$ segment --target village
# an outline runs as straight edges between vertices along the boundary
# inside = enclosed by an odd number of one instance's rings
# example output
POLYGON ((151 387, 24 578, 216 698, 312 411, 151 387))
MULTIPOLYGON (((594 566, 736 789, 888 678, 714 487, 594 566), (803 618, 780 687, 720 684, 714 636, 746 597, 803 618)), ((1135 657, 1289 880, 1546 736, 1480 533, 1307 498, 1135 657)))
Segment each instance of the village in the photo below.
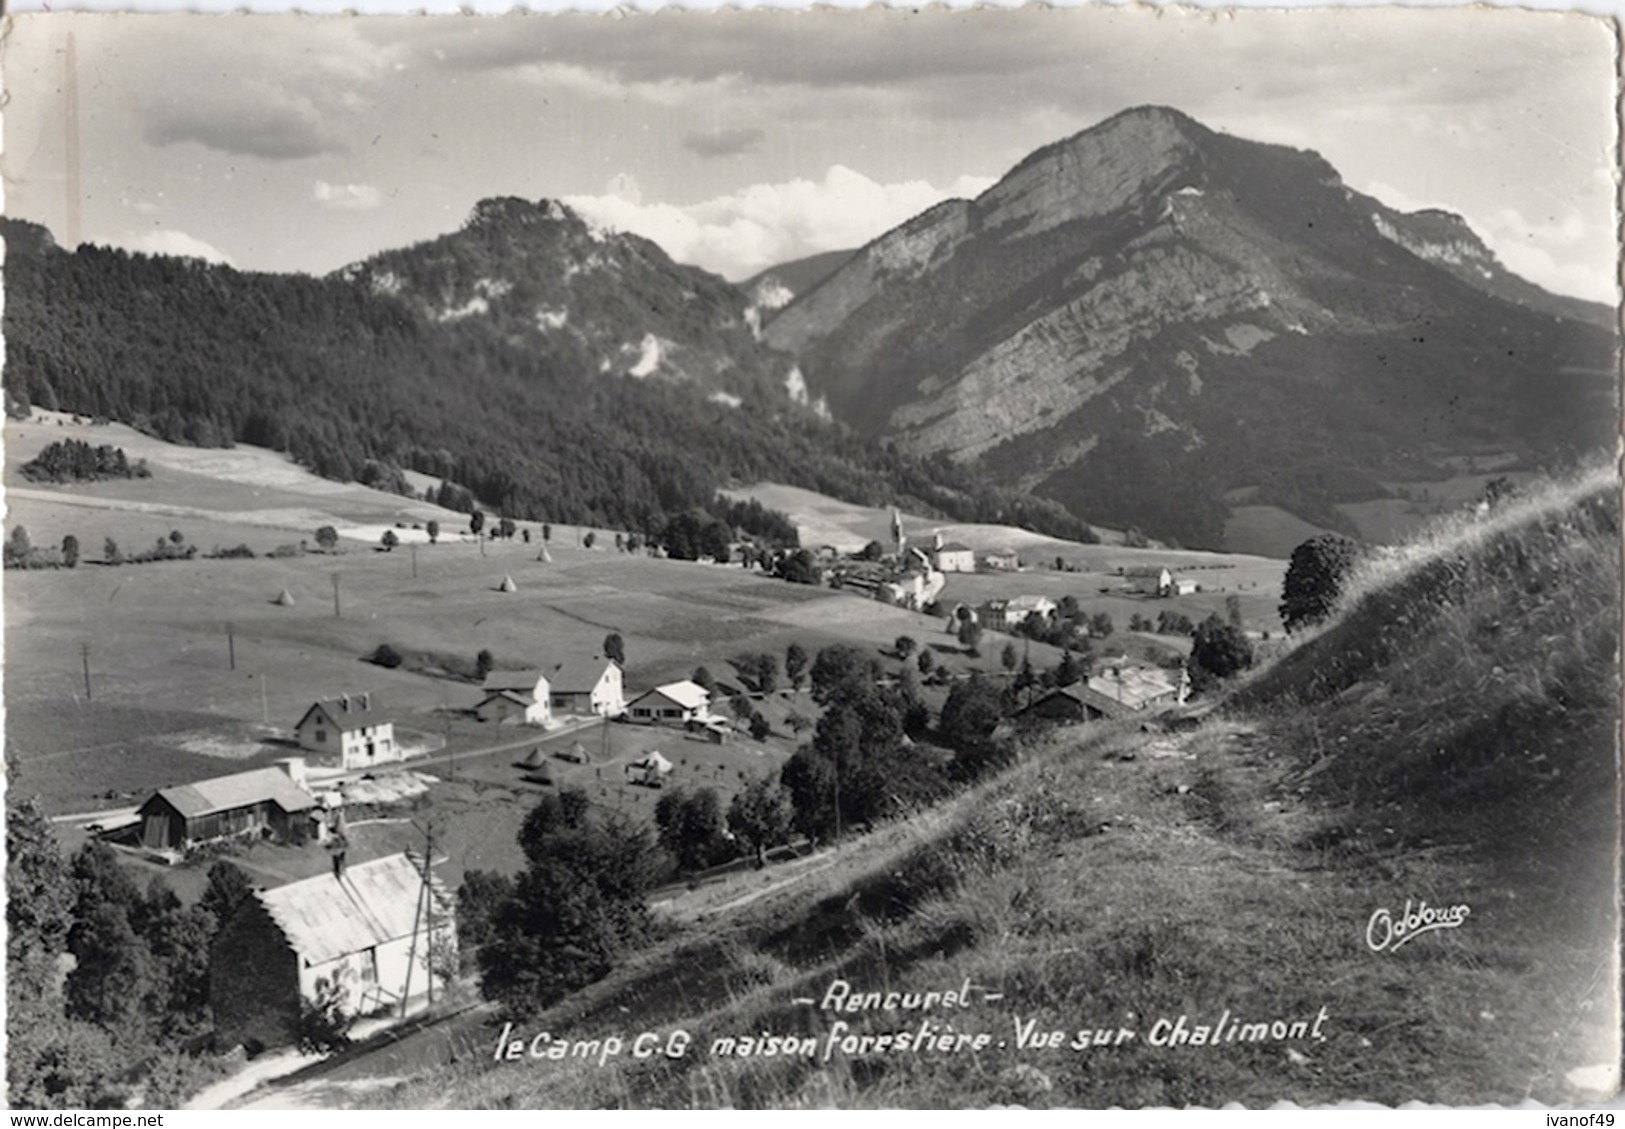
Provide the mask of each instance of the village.
MULTIPOLYGON (((755 781, 775 778, 812 731, 822 710, 809 694, 807 663, 822 647, 857 647, 881 660, 883 679, 913 682, 936 714, 956 686, 971 676, 1017 685, 1024 669, 1045 671, 1016 697, 1008 726, 1143 717, 1176 708, 1191 694, 1186 662, 1193 622, 1208 614, 1244 615, 1254 640, 1272 632, 1282 562, 1118 544, 1028 543, 1011 549, 998 528, 941 527, 926 519, 853 508, 816 545, 773 551, 736 536, 721 559, 674 560, 611 530, 473 520, 354 486, 321 502, 342 533, 288 545, 285 515, 303 503, 304 476, 289 477, 251 449, 230 456, 245 468, 204 490, 190 473, 161 460, 198 457, 116 427, 110 430, 161 472, 135 488, 104 483, 45 492, 18 489, 13 518, 45 541, 88 521, 133 544, 153 527, 154 482, 219 507, 208 514, 175 510, 172 544, 253 542, 255 551, 7 574, 31 596, 9 617, 16 673, 8 678, 14 787, 40 797, 68 853, 94 841, 112 852, 139 887, 159 880, 186 904, 205 895, 212 868, 224 860, 246 875, 255 892, 211 944, 213 1046, 294 1047, 297 1016, 318 1004, 365 1021, 358 1031, 473 999, 469 954, 456 956, 458 890, 471 870, 512 874, 523 865, 515 837, 537 799, 578 788, 598 810, 651 826, 662 795, 712 789, 724 806, 755 781)), ((703 871, 650 895, 667 916, 704 902, 703 871)), ((43 414, 9 438, 22 452, 84 425, 43 414)), ((786 880, 817 862, 818 848, 790 834, 772 855, 786 880)))

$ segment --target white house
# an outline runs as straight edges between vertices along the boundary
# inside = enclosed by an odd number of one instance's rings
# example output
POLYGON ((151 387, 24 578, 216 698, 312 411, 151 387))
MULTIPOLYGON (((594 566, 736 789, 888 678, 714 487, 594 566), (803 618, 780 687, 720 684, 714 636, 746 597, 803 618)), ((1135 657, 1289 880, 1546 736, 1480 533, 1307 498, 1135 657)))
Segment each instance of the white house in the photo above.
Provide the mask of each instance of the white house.
POLYGON ((301 748, 320 754, 345 770, 401 761, 405 756, 393 733, 393 724, 373 708, 370 693, 340 695, 337 699, 316 701, 295 725, 295 736, 301 748))
POLYGON ((1044 596, 1025 595, 1007 599, 995 599, 983 604, 979 610, 979 620, 986 628, 997 631, 1008 631, 1020 625, 1033 616, 1046 617, 1058 608, 1055 602, 1044 596))
POLYGON ((634 722, 682 724, 690 721, 703 720, 709 716, 710 694, 705 688, 689 679, 658 686, 642 694, 629 705, 627 711, 634 722))
POLYGON ((551 721, 551 687, 547 678, 541 671, 492 671, 481 686, 485 697, 475 706, 475 713, 479 720, 510 724, 545 726, 551 721))
POLYGON ((942 572, 973 573, 976 567, 974 550, 960 542, 950 542, 941 546, 935 550, 935 567, 942 572))
POLYGON ((1162 597, 1168 595, 1172 589, 1173 581, 1172 575, 1166 567, 1156 566, 1134 566, 1125 568, 1122 572, 1128 591, 1132 593, 1162 597))
POLYGON ((988 569, 998 571, 1017 571, 1020 567, 1019 555, 1013 550, 1005 548, 985 553, 983 560, 985 565, 988 569))
POLYGON ((566 658, 543 671, 549 686, 549 704, 552 714, 568 713, 580 715, 618 716, 626 711, 622 669, 618 663, 602 655, 582 655, 566 658))
POLYGON ((1171 580, 1170 593, 1176 596, 1181 596, 1195 594, 1201 590, 1200 583, 1195 579, 1180 577, 1176 577, 1171 580))
POLYGON ((331 873, 252 893, 222 925, 210 946, 210 998, 216 1030, 227 1046, 256 1043, 269 1047, 293 1042, 302 1001, 315 1001, 324 993, 334 994, 346 1015, 363 1015, 386 1008, 399 1009, 403 997, 415 998, 427 992, 432 967, 455 966, 455 901, 436 878, 425 879, 421 858, 400 854, 346 867, 338 854, 331 873))

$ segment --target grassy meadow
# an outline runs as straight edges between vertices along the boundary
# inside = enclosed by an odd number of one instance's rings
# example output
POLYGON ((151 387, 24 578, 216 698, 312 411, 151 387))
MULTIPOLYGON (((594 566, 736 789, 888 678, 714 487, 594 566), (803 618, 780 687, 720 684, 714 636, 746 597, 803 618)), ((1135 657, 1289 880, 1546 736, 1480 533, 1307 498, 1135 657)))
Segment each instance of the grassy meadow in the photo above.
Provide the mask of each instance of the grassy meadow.
MULTIPOLYGON (((1188 734, 1147 734, 1131 723, 1100 723, 1029 734, 1018 766, 955 800, 839 844, 824 863, 774 887, 772 869, 731 879, 747 906, 698 921, 542 1015, 514 1017, 520 1038, 545 1030, 574 1041, 684 1030, 692 1043, 678 1058, 494 1062, 498 1017, 461 1024, 455 1063, 423 1042, 401 1045, 430 1075, 401 1081, 400 1059, 345 1100, 367 1104, 499 1107, 800 1107, 1131 1106, 1418 1101, 1454 1104, 1599 1101, 1618 1084, 1617 932, 1619 511, 1617 478, 1605 473, 1535 494, 1478 523, 1461 520, 1366 567, 1333 620, 1251 677, 1218 713, 1188 734), (863 991, 973 989, 970 1007, 934 1012, 833 1013, 819 1004, 838 978, 863 991), (831 1036, 914 1030, 924 1018, 988 1040, 974 1052, 851 1049, 831 1036), (1225 1016, 1281 1025, 1282 1036, 1170 1045, 1173 1023, 1219 1025, 1225 1016), (1422 905, 1467 908, 1455 925, 1384 943, 1373 923, 1422 905), (740 1056, 726 1040, 750 1034, 809 1040, 810 1053, 740 1056), (1061 1046, 1031 1046, 1025 1031, 1062 1031, 1061 1046), (1094 1032, 1134 1034, 1101 1046, 1094 1032)), ((373 1069, 362 1056, 334 1072, 358 1086, 373 1069)))

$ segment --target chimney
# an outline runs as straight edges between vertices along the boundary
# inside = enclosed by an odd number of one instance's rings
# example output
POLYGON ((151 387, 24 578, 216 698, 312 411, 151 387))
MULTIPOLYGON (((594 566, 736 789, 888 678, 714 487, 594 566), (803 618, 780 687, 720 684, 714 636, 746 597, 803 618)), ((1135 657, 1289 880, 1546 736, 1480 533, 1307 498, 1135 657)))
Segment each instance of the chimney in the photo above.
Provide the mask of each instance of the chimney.
POLYGON ((336 880, 342 880, 345 872, 346 851, 342 847, 332 852, 332 861, 333 875, 336 880))

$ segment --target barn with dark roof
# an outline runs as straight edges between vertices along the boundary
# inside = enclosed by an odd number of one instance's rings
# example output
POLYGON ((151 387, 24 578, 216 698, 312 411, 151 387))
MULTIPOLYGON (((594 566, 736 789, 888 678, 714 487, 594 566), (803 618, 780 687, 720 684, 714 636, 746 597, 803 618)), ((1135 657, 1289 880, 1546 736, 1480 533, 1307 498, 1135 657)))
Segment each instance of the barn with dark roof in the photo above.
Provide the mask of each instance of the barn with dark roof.
POLYGON ((185 851, 204 843, 241 835, 268 835, 288 841, 302 841, 311 826, 308 814, 319 805, 316 799, 293 779, 294 765, 268 767, 159 790, 136 810, 141 823, 141 843, 148 848, 185 851))

